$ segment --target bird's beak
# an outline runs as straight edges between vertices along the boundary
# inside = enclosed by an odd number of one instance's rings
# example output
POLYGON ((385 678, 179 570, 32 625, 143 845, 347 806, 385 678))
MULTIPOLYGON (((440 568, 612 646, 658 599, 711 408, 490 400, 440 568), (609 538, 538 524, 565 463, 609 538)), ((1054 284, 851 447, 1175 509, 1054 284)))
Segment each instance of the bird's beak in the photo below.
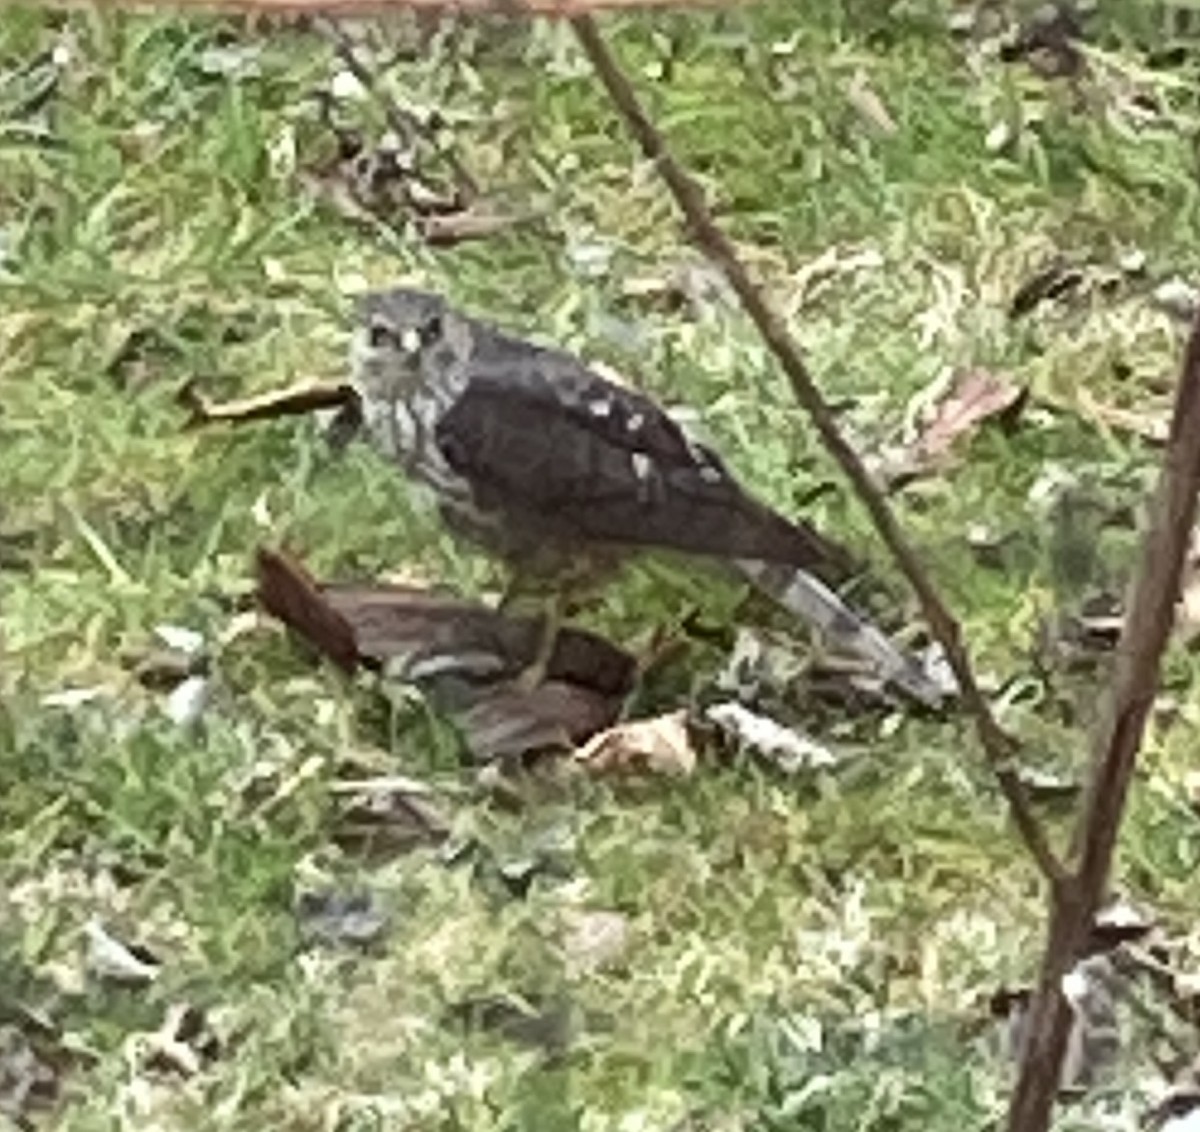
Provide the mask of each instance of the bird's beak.
POLYGON ((413 328, 407 328, 399 335, 399 345, 407 358, 414 361, 419 357, 422 346, 421 338, 419 332, 413 328))

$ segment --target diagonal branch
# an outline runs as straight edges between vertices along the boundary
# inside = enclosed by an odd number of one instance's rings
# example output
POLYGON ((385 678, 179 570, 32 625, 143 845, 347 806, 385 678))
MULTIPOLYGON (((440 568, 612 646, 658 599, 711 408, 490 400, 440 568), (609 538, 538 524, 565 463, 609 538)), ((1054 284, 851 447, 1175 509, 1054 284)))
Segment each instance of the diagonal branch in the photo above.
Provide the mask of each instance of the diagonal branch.
POLYGON ((844 437, 829 406, 816 385, 784 323, 770 306, 742 263, 732 242, 715 223, 698 183, 679 164, 639 102, 632 85, 609 50, 592 16, 584 15, 572 19, 573 28, 611 100, 648 159, 654 162, 688 223, 693 241, 721 268, 753 323, 789 378, 796 397, 811 418, 827 450, 834 457, 866 507, 882 539, 915 592, 931 631, 941 645, 999 784, 1009 804, 1015 824, 1041 871, 1057 888, 1065 878, 1064 870, 1033 812, 1027 792, 1014 767, 1015 742, 999 727, 975 678, 962 637, 961 628, 935 590, 914 548, 907 542, 890 507, 851 444, 844 437))
POLYGON ((1051 909, 1050 924, 1020 1075, 1008 1115, 1009 1132, 1047 1128, 1058 1087, 1060 1066, 1070 1026, 1070 1011, 1060 990, 1063 976, 1072 968, 1106 892, 1117 836, 1145 725, 1157 689, 1161 660, 1170 636, 1185 563, 1195 522, 1200 478, 1200 319, 1197 315, 1183 361, 1163 464, 1138 567, 1133 579, 1105 719, 1095 735, 1091 775, 1071 854, 1079 859, 1077 879, 1059 891, 1051 909))

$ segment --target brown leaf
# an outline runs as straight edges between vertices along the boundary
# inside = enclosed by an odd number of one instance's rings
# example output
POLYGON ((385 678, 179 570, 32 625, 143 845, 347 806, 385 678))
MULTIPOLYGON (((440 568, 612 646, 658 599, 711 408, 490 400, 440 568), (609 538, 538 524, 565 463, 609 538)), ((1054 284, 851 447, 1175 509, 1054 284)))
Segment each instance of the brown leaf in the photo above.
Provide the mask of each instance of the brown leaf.
POLYGON ((264 608, 306 638, 310 643, 347 673, 353 672, 358 665, 360 655, 353 629, 345 619, 331 607, 312 578, 298 561, 283 553, 260 547, 257 557, 259 599, 264 608))
POLYGON ((595 735, 576 752, 575 759, 594 773, 623 773, 647 771, 658 774, 689 775, 695 770, 698 759, 689 734, 686 711, 680 710, 662 716, 622 724, 595 735))
POLYGON ((428 800, 428 789, 409 779, 390 777, 357 782, 334 783, 330 791, 340 796, 332 838, 341 849, 374 859, 401 854, 422 844, 439 843, 449 835, 449 826, 428 800))
MULTIPOLYGON (((408 585, 323 585, 320 592, 327 603, 351 627, 361 656, 378 663, 406 660, 414 680, 433 667, 446 668, 457 661, 460 667, 498 679, 514 676, 535 659, 540 629, 538 618, 506 616, 481 604, 408 585)), ((559 633, 547 669, 547 680, 559 680, 593 689, 608 695, 623 694, 631 687, 635 661, 628 653, 593 633, 567 627, 559 633)))
POLYGON ((530 691, 519 688, 513 679, 535 659, 541 627, 537 618, 508 617, 481 604, 407 585, 319 585, 295 559, 264 548, 258 554, 259 594, 262 604, 348 673, 363 663, 412 681, 457 722, 472 753, 480 760, 550 748, 570 748, 613 722, 635 678, 636 660, 628 653, 593 633, 567 627, 558 633, 543 685, 530 691))
POLYGON ((962 372, 956 379, 948 394, 937 407, 932 417, 925 425, 913 449, 917 461, 922 464, 938 463, 949 455, 956 442, 974 433, 985 421, 996 420, 1009 425, 1015 422, 1028 398, 1028 388, 1014 384, 1009 377, 979 369, 962 372))
POLYGON ((619 712, 621 699, 590 688, 559 681, 548 681, 530 692, 506 683, 477 701, 459 715, 458 721, 473 755, 482 761, 546 750, 568 750, 613 723, 619 712))

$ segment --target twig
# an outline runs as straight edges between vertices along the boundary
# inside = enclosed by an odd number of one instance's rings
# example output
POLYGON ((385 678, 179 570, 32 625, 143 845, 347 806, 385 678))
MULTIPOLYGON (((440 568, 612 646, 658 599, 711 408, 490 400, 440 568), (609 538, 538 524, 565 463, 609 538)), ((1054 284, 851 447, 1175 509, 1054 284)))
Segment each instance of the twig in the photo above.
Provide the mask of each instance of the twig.
POLYGON ((1200 478, 1200 314, 1194 322, 1180 374, 1164 458, 1138 568, 1133 579, 1105 717, 1094 738, 1092 766, 1085 802, 1073 843, 1072 858, 1078 860, 1077 876, 1070 885, 1061 886, 1052 905, 1048 933, 1030 1025, 1030 1035, 1008 1117, 1009 1132, 1036 1132, 1047 1127, 1057 1090, 1059 1072, 1070 1016, 1061 989, 1062 978, 1076 958, 1105 893, 1125 803, 1147 719, 1157 689, 1162 655, 1168 642, 1195 519, 1200 478))
POLYGON ((654 162, 689 224, 692 240, 720 267, 755 326, 789 378, 796 397, 814 423, 825 446, 843 470, 871 516, 879 534, 915 592, 932 633, 940 643, 958 683, 964 705, 973 718, 980 739, 1021 836, 1043 874, 1057 887, 1066 877, 1063 869, 1034 813, 1026 790, 1013 765, 1015 743, 997 724, 973 674, 959 626, 935 590, 919 558, 905 538, 887 502, 852 446, 842 435, 831 410, 813 380, 783 322, 770 307, 739 258, 733 244, 717 226, 705 202, 702 189, 672 156, 664 139, 643 110, 630 83, 606 45, 592 17, 584 15, 572 20, 575 32, 609 96, 648 159, 654 162))
MULTIPOLYGON (((262 15, 311 14, 324 13, 353 18, 376 17, 407 11, 483 14, 507 16, 536 15, 569 17, 593 11, 632 11, 640 9, 707 9, 746 6, 752 0, 174 0, 171 4, 155 3, 150 0, 104 0, 108 7, 134 9, 173 7, 182 11, 239 11, 262 15)), ((66 7, 65 2, 47 3, 47 7, 66 7)))
POLYGON ((179 401, 191 414, 187 427, 191 428, 214 422, 240 423, 309 413, 319 409, 353 407, 358 399, 353 387, 343 383, 306 383, 234 401, 214 403, 205 398, 193 382, 189 382, 179 393, 179 401))

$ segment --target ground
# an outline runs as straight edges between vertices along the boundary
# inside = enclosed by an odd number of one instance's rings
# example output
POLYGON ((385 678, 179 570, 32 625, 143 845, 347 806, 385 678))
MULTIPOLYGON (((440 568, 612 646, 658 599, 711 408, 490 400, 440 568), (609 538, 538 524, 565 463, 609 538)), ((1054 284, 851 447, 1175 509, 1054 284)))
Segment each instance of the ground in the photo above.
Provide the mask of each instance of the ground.
MULTIPOLYGON (((898 623, 917 619, 868 522, 792 401, 785 381, 734 305, 702 298, 702 319, 663 301, 666 280, 696 264, 667 193, 633 148, 565 26, 459 29, 388 68, 382 92, 443 115, 444 133, 496 206, 536 216, 485 239, 434 250, 385 219, 353 219, 310 188, 331 143, 311 98, 342 66, 318 34, 169 16, 8 11, 0 27, 0 541, 0 1006, 34 1005, 61 1027, 63 1104, 48 1119, 54 1128, 961 1129, 1002 1110, 1006 1071, 988 1049, 987 996, 1031 977, 1040 944, 1044 897, 966 723, 896 712, 822 722, 824 738, 853 754, 839 771, 787 779, 742 761, 633 790, 591 781, 512 811, 475 793, 452 732, 411 698, 346 679, 252 611, 254 547, 288 545, 325 577, 407 574, 480 594, 496 583, 489 564, 449 539, 390 469, 363 448, 335 458, 306 419, 189 432, 176 396, 189 379, 220 397, 343 375, 350 296, 364 286, 406 281, 441 290, 475 311, 605 360, 659 395, 701 409, 708 433, 756 491, 838 533, 895 585, 898 623), (432 784, 462 858, 441 845, 370 862, 334 845, 335 781, 349 760, 432 784), (177 724, 130 674, 129 652, 150 646, 163 623, 201 633, 212 656, 211 698, 198 720, 177 724), (307 945, 293 910, 301 889, 367 884, 390 917, 368 952, 307 945), (149 986, 117 987, 81 972, 81 932, 91 917, 162 962, 149 986), (198 1008, 220 1041, 192 1072, 156 1065, 135 1047, 179 1003, 198 1008), (455 1004, 489 995, 543 995, 541 1028, 449 1023, 455 1004), (583 912, 616 912, 624 938, 602 964, 570 940, 583 912)), ((648 105, 785 313, 820 383, 867 454, 894 447, 931 382, 982 369, 1031 390, 1019 424, 981 429, 955 464, 894 493, 894 503, 954 610, 1028 766, 1078 779, 1104 667, 1045 688, 1035 663, 1041 625, 1099 590, 1119 594, 1158 451, 1133 431, 1107 426, 1096 404, 1162 422, 1187 325, 1154 292, 1200 268, 1193 56, 1153 69, 1146 53, 1174 29, 1154 5, 1101 4, 1079 76, 1057 79, 951 30, 943 5, 778 1, 732 13, 604 21, 648 105), (1059 255, 1085 268, 1081 286, 1012 318, 1017 291, 1059 255), (1076 507, 1047 489, 1071 476, 1088 500, 1076 507)), ((1131 803, 1115 884, 1186 938, 1199 895, 1200 833, 1188 781, 1200 695, 1193 657, 1175 648, 1131 803)), ((733 617, 739 598, 703 576, 638 569, 607 593, 592 622, 629 645, 699 604, 714 625, 733 617)), ((1114 1114, 1136 1109, 1148 1065, 1094 1103, 1114 1114)), ((699 647, 675 668, 675 702, 720 659, 699 647)), ((342 110, 377 138, 379 114, 350 99, 342 110)), ((1068 830, 1062 805, 1042 808, 1056 836, 1068 830)))

